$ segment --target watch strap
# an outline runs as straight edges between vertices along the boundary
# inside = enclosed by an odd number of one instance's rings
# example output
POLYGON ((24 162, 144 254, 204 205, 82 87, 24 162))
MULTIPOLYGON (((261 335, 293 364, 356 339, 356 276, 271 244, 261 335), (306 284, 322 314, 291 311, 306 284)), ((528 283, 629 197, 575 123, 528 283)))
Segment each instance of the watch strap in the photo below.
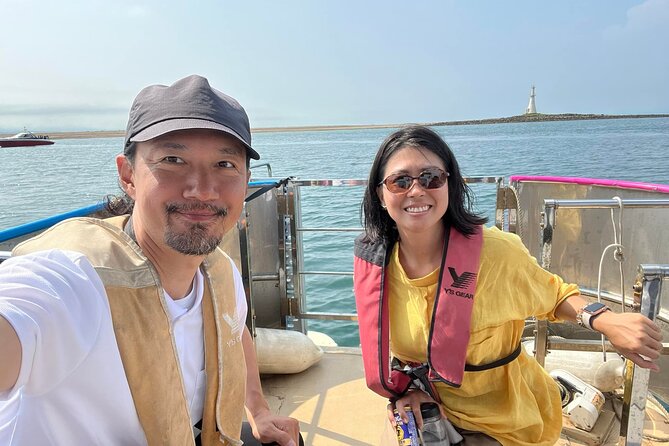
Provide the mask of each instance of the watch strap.
POLYGON ((609 307, 600 303, 596 302, 585 305, 577 313, 577 320, 578 324, 593 331, 592 323, 595 318, 600 315, 607 311, 611 311, 609 307))

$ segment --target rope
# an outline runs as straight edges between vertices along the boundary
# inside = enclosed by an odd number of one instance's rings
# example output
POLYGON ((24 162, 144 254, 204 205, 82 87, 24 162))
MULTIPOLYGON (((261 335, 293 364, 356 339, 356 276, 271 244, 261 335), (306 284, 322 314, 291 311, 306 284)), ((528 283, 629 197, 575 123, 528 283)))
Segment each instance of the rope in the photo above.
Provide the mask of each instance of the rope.
MULTIPOLYGON (((621 286, 622 312, 625 312, 625 299, 624 278, 623 269, 624 255, 622 242, 623 226, 623 212, 624 206, 621 198, 617 196, 612 198, 618 202, 619 210, 618 223, 616 224, 613 207, 611 210, 611 219, 614 237, 614 243, 605 247, 600 258, 598 271, 597 292, 597 301, 601 303, 601 283, 604 257, 609 249, 616 248, 614 254, 614 258, 619 264, 620 284, 621 286)), ((605 338, 601 333, 601 344, 602 348, 603 362, 607 361, 606 353, 605 338)))
POLYGON ((614 259, 619 262, 619 268, 621 292, 621 297, 622 301, 621 312, 625 312, 626 299, 625 298, 625 290, 623 269, 624 255, 622 246, 623 232, 623 215, 624 207, 622 199, 616 195, 613 199, 617 201, 620 211, 619 213, 618 224, 620 235, 619 239, 616 232, 616 227, 613 221, 613 209, 611 210, 612 222, 614 230, 614 242, 621 244, 614 254, 614 259))

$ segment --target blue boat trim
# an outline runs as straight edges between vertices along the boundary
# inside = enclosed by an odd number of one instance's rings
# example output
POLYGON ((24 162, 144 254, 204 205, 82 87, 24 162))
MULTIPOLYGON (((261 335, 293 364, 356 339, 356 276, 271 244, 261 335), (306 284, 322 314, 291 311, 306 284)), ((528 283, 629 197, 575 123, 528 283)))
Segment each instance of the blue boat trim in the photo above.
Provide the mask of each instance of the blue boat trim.
POLYGON ((258 187, 268 185, 275 184, 277 180, 260 180, 256 181, 250 181, 248 184, 249 187, 258 187))
MULTIPOLYGON (((2 242, 46 229, 66 219, 70 218, 86 216, 104 209, 104 202, 100 202, 96 204, 87 206, 63 213, 9 228, 4 230, 0 230, 0 242, 2 242)), ((248 183, 248 187, 260 187, 275 184, 275 180, 260 180, 258 181, 252 181, 248 183)))
POLYGON ((104 203, 101 202, 96 204, 84 207, 60 214, 54 215, 49 217, 24 224, 12 227, 8 229, 0 231, 0 242, 23 236, 35 232, 46 229, 47 228, 66 219, 70 218, 86 216, 104 209, 104 203))

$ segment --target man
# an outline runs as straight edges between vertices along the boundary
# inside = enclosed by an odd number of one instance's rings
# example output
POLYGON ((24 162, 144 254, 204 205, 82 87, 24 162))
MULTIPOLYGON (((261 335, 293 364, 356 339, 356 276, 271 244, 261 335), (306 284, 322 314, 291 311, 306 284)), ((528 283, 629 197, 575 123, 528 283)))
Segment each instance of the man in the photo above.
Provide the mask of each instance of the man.
POLYGON ((15 445, 222 445, 239 445, 244 406, 254 435, 260 441, 296 446, 300 432, 297 420, 272 415, 262 394, 252 339, 244 324, 247 309, 240 274, 228 256, 217 248, 224 234, 234 226, 241 212, 249 178, 249 158, 260 158, 252 147, 248 115, 234 99, 210 87, 207 79, 192 75, 168 87, 158 85, 145 88, 137 96, 130 111, 123 154, 115 159, 125 199, 110 202, 112 209, 123 203, 129 214, 102 220, 85 218, 69 220, 20 245, 0 269, 0 443, 15 445))

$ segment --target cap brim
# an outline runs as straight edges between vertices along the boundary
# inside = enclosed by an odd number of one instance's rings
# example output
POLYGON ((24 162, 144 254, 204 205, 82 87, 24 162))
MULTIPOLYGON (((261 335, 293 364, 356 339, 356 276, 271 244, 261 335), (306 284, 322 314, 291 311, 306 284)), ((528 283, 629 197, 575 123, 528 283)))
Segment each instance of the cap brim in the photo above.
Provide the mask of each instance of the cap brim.
POLYGON ((139 132, 128 140, 134 142, 145 142, 173 131, 193 129, 210 129, 224 132, 234 137, 243 144, 247 150, 249 157, 256 160, 260 159, 260 155, 239 135, 231 129, 215 122, 201 119, 171 119, 157 123, 139 132))

